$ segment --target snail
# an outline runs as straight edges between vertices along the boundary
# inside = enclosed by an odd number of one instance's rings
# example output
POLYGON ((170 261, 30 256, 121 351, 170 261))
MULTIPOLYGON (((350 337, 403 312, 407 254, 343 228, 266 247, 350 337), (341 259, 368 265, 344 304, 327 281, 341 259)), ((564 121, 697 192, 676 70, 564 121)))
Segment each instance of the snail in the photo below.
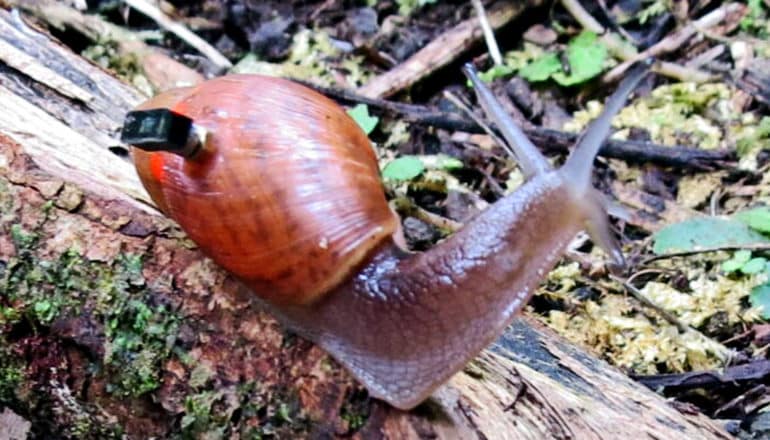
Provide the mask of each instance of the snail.
POLYGON ((502 333, 578 232, 585 229, 616 265, 623 265, 623 255, 610 228, 602 195, 591 185, 592 162, 610 129, 610 121, 649 68, 637 65, 609 99, 602 114, 589 127, 561 168, 554 170, 511 119, 469 65, 464 68, 483 107, 512 148, 528 181, 468 222, 462 229, 424 253, 412 253, 400 245, 400 222, 388 206, 381 183, 376 155, 367 136, 338 104, 311 89, 288 80, 254 75, 230 75, 212 79, 193 87, 177 89, 152 98, 127 116, 122 135, 131 150, 140 179, 161 211, 176 221, 203 252, 249 287, 283 323, 322 347, 368 389, 369 394, 403 410, 415 407, 502 333))

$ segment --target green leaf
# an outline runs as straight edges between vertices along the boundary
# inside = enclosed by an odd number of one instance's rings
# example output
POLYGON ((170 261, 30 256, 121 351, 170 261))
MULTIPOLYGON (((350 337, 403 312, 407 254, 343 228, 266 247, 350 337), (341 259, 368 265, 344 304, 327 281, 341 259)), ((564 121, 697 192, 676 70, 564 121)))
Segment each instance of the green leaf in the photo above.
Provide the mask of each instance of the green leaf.
POLYGON ((753 288, 749 298, 750 303, 752 307, 761 307, 762 309, 761 315, 765 320, 770 320, 770 284, 766 283, 753 288))
POLYGON ((770 208, 765 207, 758 208, 742 211, 735 214, 734 217, 748 225, 750 228, 763 233, 770 233, 770 208))
POLYGON ((653 252, 660 255, 673 252, 698 250, 698 249, 729 246, 738 247, 749 244, 770 243, 769 239, 737 220, 712 217, 699 217, 669 226, 657 232, 654 236, 653 252))
POLYGON ((762 272, 766 268, 767 264, 767 259, 760 257, 755 257, 750 260, 743 265, 740 269, 741 272, 748 275, 755 274, 762 272))
POLYGON ((763 4, 762 0, 748 0, 747 5, 748 13, 744 15, 740 23, 741 29, 747 32, 755 31, 759 31, 761 35, 765 24, 763 9, 763 4))
POLYGON ((583 31, 569 43, 568 47, 566 52, 571 71, 569 75, 563 72, 557 72, 552 75, 553 79, 561 85, 568 86, 584 82, 596 76, 602 72, 604 63, 607 56, 607 49, 601 41, 599 41, 595 33, 587 31, 583 31))
POLYGON ((358 104, 347 112, 358 124, 367 135, 371 133, 377 125, 379 121, 379 118, 375 116, 370 116, 368 106, 364 104, 358 104))
POLYGON ((528 81, 533 82, 544 81, 550 78, 554 74, 561 71, 562 66, 557 55, 553 53, 546 53, 518 71, 519 75, 528 81))
POLYGON ((49 311, 52 307, 52 303, 49 301, 44 300, 38 302, 34 304, 34 311, 39 314, 44 314, 49 311))
POLYGON ((382 176, 387 179, 405 181, 411 180, 420 175, 425 169, 423 162, 418 158, 414 156, 403 156, 392 161, 385 166, 382 172, 382 176))
POLYGON ((751 258, 751 251, 745 250, 740 250, 735 252, 731 258, 727 260, 722 263, 722 269, 724 272, 731 273, 740 270, 751 258))
MULTIPOLYGON (((495 65, 489 69, 479 74, 479 78, 485 82, 491 82, 497 78, 506 77, 512 74, 516 70, 515 67, 504 64, 502 65, 495 65)), ((470 84, 470 81, 467 82, 470 84)))

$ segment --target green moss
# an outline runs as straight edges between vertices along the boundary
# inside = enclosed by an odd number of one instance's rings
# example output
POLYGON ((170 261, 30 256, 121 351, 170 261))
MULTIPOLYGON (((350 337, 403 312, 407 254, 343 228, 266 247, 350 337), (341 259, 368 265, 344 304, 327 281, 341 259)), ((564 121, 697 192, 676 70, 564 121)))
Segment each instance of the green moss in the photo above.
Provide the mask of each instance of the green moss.
POLYGON ((105 40, 88 47, 80 53, 82 56, 91 60, 95 63, 106 69, 113 71, 120 77, 129 80, 141 70, 137 57, 132 54, 127 55, 120 51, 119 42, 105 40))
POLYGON ((32 321, 47 324, 56 316, 65 303, 61 287, 62 281, 67 275, 60 270, 68 266, 67 262, 72 256, 66 253, 56 262, 38 260, 34 255, 33 251, 39 239, 38 233, 27 231, 18 224, 10 226, 10 236, 16 250, 16 256, 8 261, 0 279, 0 292, 5 292, 4 299, 6 304, 14 304, 13 308, 6 305, 1 318, 6 321, 16 321, 20 315, 27 315, 32 321))
POLYGON ((10 191, 10 186, 8 182, 4 179, 0 179, 0 220, 5 220, 5 216, 9 216, 13 213, 14 203, 15 205, 14 198, 10 191))
MULTIPOLYGON (((43 206, 39 224, 22 227, 10 216, 1 218, 0 229, 8 234, 15 248, 15 255, 0 263, 0 327, 9 328, 23 322, 23 327, 44 335, 47 327, 75 318, 103 324, 104 356, 91 368, 110 380, 107 390, 118 396, 132 398, 155 390, 160 386, 164 364, 171 355, 177 357, 195 373, 190 378, 190 393, 185 399, 185 412, 180 420, 179 437, 184 438, 218 438, 232 436, 243 438, 293 438, 306 435, 311 422, 302 411, 299 399, 292 391, 265 390, 254 383, 229 387, 222 384, 209 366, 195 364, 195 360, 175 344, 180 319, 175 310, 164 304, 143 276, 143 255, 122 254, 110 262, 91 261, 83 257, 80 249, 71 249, 58 255, 42 257, 43 226, 57 218, 56 207, 43 206)), ((100 418, 101 411, 80 401, 65 387, 32 396, 23 403, 37 414, 50 414, 51 427, 76 438, 104 438, 118 436, 120 428, 100 418)), ((0 403, 14 400, 16 390, 24 389, 25 382, 33 383, 37 378, 25 376, 25 369, 0 351, 0 403)), ((345 412, 351 426, 358 427, 366 419, 354 406, 345 412)), ((7 347, 0 332, 0 349, 7 347)))
POLYGON ((128 396, 137 396, 156 389, 160 384, 160 376, 161 364, 170 354, 175 339, 178 320, 174 314, 169 312, 165 306, 150 306, 139 300, 132 299, 117 308, 109 315, 105 329, 107 338, 106 345, 105 363, 114 368, 113 381, 110 385, 109 391, 128 396))
POLYGON ((364 426, 369 417, 371 405, 367 393, 361 390, 357 390, 348 395, 340 410, 340 417, 348 423, 348 432, 352 434, 364 426))
POLYGON ((17 400, 17 393, 24 381, 24 376, 23 365, 10 353, 5 340, 0 339, 0 405, 9 405, 13 403, 17 400))
POLYGON ((267 402, 261 405, 256 406, 257 412, 260 422, 260 426, 246 431, 247 438, 296 438, 301 436, 309 430, 311 423, 310 419, 302 412, 298 397, 291 393, 287 393, 278 392, 272 394, 267 402))
POLYGON ((297 438, 305 437, 311 425, 309 418, 302 412, 299 399, 293 392, 264 390, 257 383, 249 382, 225 388, 222 384, 211 383, 203 390, 197 390, 185 398, 185 412, 180 422, 181 432, 179 438, 206 438, 237 437, 247 439, 297 438))
POLYGON ((18 252, 28 251, 33 244, 37 242, 37 235, 24 230, 22 226, 18 224, 13 224, 10 228, 10 232, 11 238, 18 252))
POLYGON ((222 420, 221 414, 212 411, 212 406, 223 397, 223 392, 206 391, 189 396, 185 399, 185 414, 181 421, 181 427, 184 433, 188 434, 192 434, 208 432, 217 432, 223 430, 229 420, 222 420))
POLYGON ((149 304, 153 297, 142 275, 142 260, 140 255, 122 254, 111 264, 84 260, 77 249, 68 250, 53 260, 39 258, 34 254, 40 235, 34 231, 28 231, 17 225, 12 225, 9 231, 18 255, 8 262, 0 280, 0 292, 7 292, 6 304, 14 304, 13 308, 4 304, 0 310, 0 322, 11 322, 24 315, 36 327, 49 325, 58 319, 79 315, 86 308, 93 319, 104 323, 106 339, 104 363, 113 382, 108 389, 123 396, 137 396, 156 389, 160 384, 160 372, 163 361, 168 357, 175 338, 178 319, 165 305, 149 304))

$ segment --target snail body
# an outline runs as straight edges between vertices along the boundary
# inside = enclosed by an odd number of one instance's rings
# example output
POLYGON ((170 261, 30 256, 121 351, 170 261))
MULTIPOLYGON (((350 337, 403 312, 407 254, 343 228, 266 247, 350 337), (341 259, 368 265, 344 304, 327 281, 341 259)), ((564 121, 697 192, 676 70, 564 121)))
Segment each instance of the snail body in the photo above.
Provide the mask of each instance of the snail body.
POLYGON ((251 75, 232 75, 211 80, 194 87, 167 92, 144 103, 130 119, 153 109, 166 109, 190 119, 201 131, 201 149, 187 158, 167 151, 143 151, 141 142, 128 137, 139 176, 158 207, 177 222, 208 256, 245 283, 284 323, 321 346, 368 388, 370 394, 404 410, 416 406, 503 331, 562 253, 574 235, 585 228, 618 264, 623 258, 609 228, 602 198, 590 184, 591 162, 609 130, 609 122, 644 72, 631 75, 608 101, 606 110, 592 125, 563 168, 554 170, 499 107, 483 84, 469 71, 484 108, 514 148, 528 181, 467 223, 461 230, 424 253, 411 253, 399 246, 399 222, 388 206, 381 186, 376 158, 367 137, 341 107, 317 92, 287 80, 251 75))

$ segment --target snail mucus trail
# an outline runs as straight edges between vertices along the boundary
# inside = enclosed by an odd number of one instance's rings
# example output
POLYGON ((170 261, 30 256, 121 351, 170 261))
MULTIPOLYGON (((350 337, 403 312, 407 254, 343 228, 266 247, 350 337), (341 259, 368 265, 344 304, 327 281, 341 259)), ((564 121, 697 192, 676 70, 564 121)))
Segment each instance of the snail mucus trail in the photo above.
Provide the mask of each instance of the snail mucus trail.
POLYGON ((197 86, 169 91, 147 101, 127 116, 122 138, 130 145, 140 179, 160 209, 179 224, 204 253, 243 282, 285 324, 322 347, 367 388, 371 395, 404 410, 416 406, 502 333, 577 233, 585 229, 616 265, 623 265, 623 256, 609 226, 602 195, 591 184, 592 161, 609 132, 611 120, 649 68, 647 64, 635 66, 607 102, 603 113, 591 123, 562 167, 555 171, 505 111, 469 65, 464 68, 484 109, 514 151, 527 182, 471 220, 455 234, 422 253, 411 253, 398 245, 399 221, 388 207, 380 181, 377 160, 368 138, 340 106, 317 92, 287 80, 253 75, 231 75, 209 80, 197 86))

